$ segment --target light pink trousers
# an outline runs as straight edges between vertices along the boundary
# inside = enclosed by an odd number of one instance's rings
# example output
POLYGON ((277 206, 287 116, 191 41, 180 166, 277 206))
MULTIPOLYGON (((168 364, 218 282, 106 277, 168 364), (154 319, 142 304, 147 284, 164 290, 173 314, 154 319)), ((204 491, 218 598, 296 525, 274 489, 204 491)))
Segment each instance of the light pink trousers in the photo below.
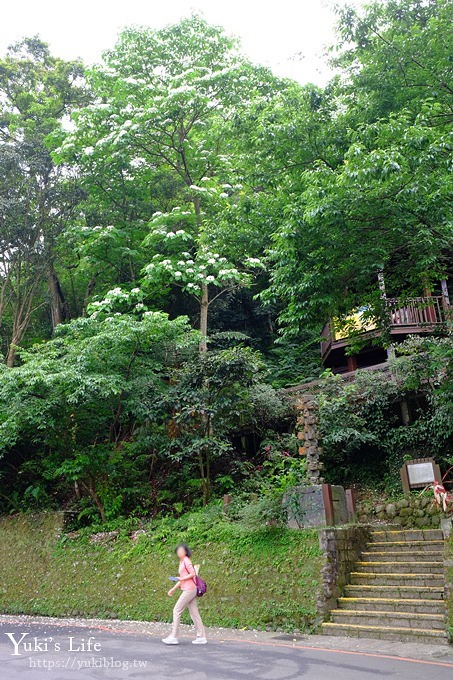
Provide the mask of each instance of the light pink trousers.
POLYGON ((185 609, 187 608, 196 629, 196 633, 197 637, 205 637, 205 630, 199 613, 197 601, 197 589, 192 589, 190 590, 182 591, 180 596, 175 605, 173 612, 173 620, 172 637, 178 637, 179 628, 181 616, 185 609))

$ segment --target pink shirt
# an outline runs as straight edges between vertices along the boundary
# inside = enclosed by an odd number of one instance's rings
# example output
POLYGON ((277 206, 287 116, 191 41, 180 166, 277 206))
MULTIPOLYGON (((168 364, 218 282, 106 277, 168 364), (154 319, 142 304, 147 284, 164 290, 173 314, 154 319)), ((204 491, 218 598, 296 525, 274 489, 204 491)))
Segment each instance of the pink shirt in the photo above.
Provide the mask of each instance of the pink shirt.
MULTIPOLYGON (((196 573, 191 561, 187 556, 184 559, 180 561, 179 568, 179 576, 184 578, 190 574, 191 576, 195 577, 196 573)), ((196 589, 194 578, 193 578, 180 582, 180 587, 182 591, 184 591, 196 589)))

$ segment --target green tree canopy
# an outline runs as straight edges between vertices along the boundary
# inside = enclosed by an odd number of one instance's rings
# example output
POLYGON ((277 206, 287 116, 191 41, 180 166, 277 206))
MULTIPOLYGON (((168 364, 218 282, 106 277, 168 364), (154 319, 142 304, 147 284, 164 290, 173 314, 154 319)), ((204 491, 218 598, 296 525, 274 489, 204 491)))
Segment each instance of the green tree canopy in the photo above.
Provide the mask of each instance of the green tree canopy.
POLYGON ((401 2, 376 3, 359 15, 348 10, 341 16, 340 29, 343 52, 338 61, 344 70, 331 93, 337 103, 321 133, 345 128, 333 162, 317 156, 306 169, 301 168, 297 194, 289 184, 291 200, 286 199, 286 213, 275 231, 269 256, 272 264, 271 287, 265 294, 266 299, 280 298, 285 303, 280 319, 286 333, 297 335, 305 326, 318 327, 328 317, 346 315, 357 307, 366 308, 370 316, 380 317, 383 311, 377 276, 383 272, 389 294, 394 296, 421 295, 424 289, 432 289, 447 272, 452 241, 451 117, 453 104, 447 76, 451 67, 445 42, 451 34, 451 6, 444 1, 423 3, 405 1, 401 2))

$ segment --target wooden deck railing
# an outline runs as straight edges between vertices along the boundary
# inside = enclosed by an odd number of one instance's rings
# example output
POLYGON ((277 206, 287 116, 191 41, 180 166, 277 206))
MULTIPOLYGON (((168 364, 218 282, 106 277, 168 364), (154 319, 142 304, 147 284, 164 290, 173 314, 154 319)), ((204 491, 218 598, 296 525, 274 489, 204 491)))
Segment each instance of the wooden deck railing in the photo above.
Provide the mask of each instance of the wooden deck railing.
MULTIPOLYGON (((388 299, 387 303, 389 312, 390 330, 393 335, 408 333, 423 333, 453 320, 452 308, 443 296, 421 297, 408 298, 404 303, 397 299, 388 299)), ((332 321, 326 323, 322 331, 321 344, 321 354, 323 358, 332 346, 342 346, 347 345, 347 337, 335 339, 332 321)), ((378 334, 380 330, 364 329, 363 333, 371 333, 378 334)))
POLYGON ((391 325, 395 327, 402 326, 431 326, 445 323, 449 314, 449 310, 442 296, 434 296, 430 297, 420 297, 408 299, 402 307, 401 302, 397 300, 388 299, 391 325))

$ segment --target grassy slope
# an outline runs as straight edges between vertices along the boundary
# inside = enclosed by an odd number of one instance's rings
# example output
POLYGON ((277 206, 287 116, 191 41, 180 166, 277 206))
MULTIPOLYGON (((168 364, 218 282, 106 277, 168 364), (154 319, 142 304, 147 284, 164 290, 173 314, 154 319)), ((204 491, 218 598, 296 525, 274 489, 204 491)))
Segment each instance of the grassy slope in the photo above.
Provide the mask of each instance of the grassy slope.
POLYGON ((309 630, 315 620, 315 599, 319 584, 320 555, 316 531, 268 529, 248 531, 239 526, 217 521, 198 530, 194 523, 181 524, 177 527, 179 535, 166 536, 171 525, 133 543, 124 531, 112 544, 92 544, 87 536, 71 539, 61 535, 61 515, 50 514, 33 517, 21 516, 0 519, 0 610, 5 613, 22 613, 58 616, 86 616, 169 621, 172 605, 166 595, 169 585, 168 576, 175 573, 176 566, 172 548, 174 541, 182 538, 195 545, 194 560, 202 563, 202 574, 208 583, 209 591, 201 603, 204 620, 207 625, 242 627, 260 627, 309 630))

